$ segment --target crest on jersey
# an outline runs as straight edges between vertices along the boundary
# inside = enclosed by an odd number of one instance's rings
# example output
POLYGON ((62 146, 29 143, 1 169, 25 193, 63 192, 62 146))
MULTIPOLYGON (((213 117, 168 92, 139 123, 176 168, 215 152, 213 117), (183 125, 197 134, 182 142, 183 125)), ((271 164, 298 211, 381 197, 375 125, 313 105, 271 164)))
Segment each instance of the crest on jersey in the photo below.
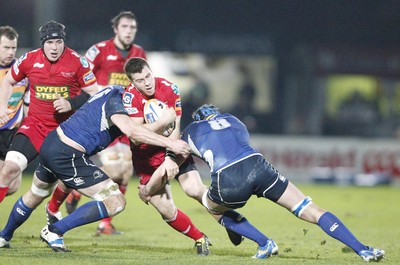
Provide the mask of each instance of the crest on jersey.
POLYGON ((84 57, 80 57, 80 61, 82 65, 84 68, 88 68, 89 66, 89 64, 86 58, 84 57))

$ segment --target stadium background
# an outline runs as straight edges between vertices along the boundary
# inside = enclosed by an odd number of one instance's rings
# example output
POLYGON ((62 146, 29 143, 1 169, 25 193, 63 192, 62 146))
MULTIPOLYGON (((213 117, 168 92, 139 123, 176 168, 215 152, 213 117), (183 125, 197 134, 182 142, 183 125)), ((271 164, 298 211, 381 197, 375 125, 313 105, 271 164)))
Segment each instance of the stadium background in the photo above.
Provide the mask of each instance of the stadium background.
POLYGON ((391 0, 322 1, 218 0, 214 1, 184 0, 154 1, 68 0, 1 0, 0 19, 2 25, 8 24, 16 28, 20 35, 18 55, 39 45, 37 30, 44 22, 54 19, 67 26, 67 45, 83 54, 86 49, 97 42, 114 36, 110 26, 110 19, 122 10, 132 10, 138 18, 139 26, 136 42, 145 48, 155 72, 177 83, 181 87, 183 101, 196 104, 205 99, 218 105, 225 111, 236 112, 246 123, 254 136, 254 144, 285 174, 304 180, 313 180, 349 184, 361 179, 360 184, 373 185, 400 179, 400 147, 398 143, 400 106, 400 54, 398 44, 400 40, 399 26, 400 2, 391 0), (252 94, 248 85, 254 88, 253 103, 241 103, 237 100, 252 94), (241 105, 253 106, 255 109, 238 109, 241 105), (241 94, 243 86, 248 90, 241 94))

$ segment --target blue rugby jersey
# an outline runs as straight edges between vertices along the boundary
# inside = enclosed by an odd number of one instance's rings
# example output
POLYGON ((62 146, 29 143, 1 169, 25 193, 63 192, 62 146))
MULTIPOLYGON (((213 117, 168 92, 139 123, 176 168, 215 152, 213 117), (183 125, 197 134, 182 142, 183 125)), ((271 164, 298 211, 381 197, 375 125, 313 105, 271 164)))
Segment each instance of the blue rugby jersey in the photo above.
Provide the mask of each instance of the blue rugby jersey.
POLYGON ((209 165, 211 173, 214 173, 228 165, 229 165, 258 152, 253 149, 249 144, 249 134, 245 125, 239 120, 231 114, 226 113, 224 114, 219 114, 210 120, 208 120, 193 122, 186 127, 182 133, 182 139, 187 142, 191 146, 193 154, 201 158, 209 165))
POLYGON ((103 89, 94 95, 66 121, 60 124, 60 126, 66 136, 80 145, 85 148, 87 154, 90 156, 106 148, 114 139, 122 134, 118 127, 112 124, 110 117, 115 114, 128 114, 125 109, 122 102, 122 95, 124 91, 123 87, 119 86, 108 86, 103 89))

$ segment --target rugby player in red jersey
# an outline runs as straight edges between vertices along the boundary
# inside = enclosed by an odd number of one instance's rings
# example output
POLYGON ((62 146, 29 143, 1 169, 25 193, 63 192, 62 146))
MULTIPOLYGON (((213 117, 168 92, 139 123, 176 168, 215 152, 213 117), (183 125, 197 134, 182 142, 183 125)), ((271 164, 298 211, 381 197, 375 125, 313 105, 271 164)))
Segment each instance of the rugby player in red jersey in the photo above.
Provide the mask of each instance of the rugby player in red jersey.
MULTIPOLYGON (((125 71, 132 84, 126 88, 123 98, 124 105, 129 114, 134 121, 140 124, 144 124, 143 108, 147 100, 154 98, 163 102, 176 110, 175 128, 168 137, 175 139, 180 139, 180 133, 181 106, 180 91, 176 85, 163 78, 158 77, 154 77, 149 65, 146 60, 139 58, 132 58, 125 65, 125 71)), ((189 237, 195 241, 195 247, 198 255, 209 255, 209 243, 208 239, 192 222, 188 216, 177 208, 173 201, 170 185, 166 184, 159 189, 149 200, 150 204, 160 213, 164 221, 176 230, 189 237)), ((163 148, 141 144, 139 145, 131 145, 131 147, 135 172, 140 179, 140 186, 145 185, 153 178, 166 177, 160 176, 162 165, 174 163, 174 154, 163 148)), ((196 171, 190 171, 180 175, 177 179, 185 192, 199 190, 204 186, 198 174, 188 175, 196 171)), ((164 124, 158 121, 143 125, 152 131, 162 133, 169 124, 164 124)))
MULTIPOLYGON (((28 114, 24 119, 11 144, 6 156, 4 165, 0 172, 0 202, 8 195, 13 194, 20 186, 12 184, 20 177, 23 170, 38 156, 41 145, 47 134, 68 118, 75 110, 85 103, 89 96, 98 91, 96 79, 87 60, 76 52, 65 45, 65 26, 55 21, 49 21, 39 28, 41 48, 28 52, 20 57, 3 79, 0 86, 0 126, 9 121, 7 105, 13 86, 25 78, 30 80, 30 106, 28 114)), ((32 193, 44 195, 49 192, 32 187, 32 193)))
MULTIPOLYGON (((144 49, 140 46, 134 43, 135 38, 137 31, 137 22, 136 17, 132 11, 122 11, 111 20, 112 28, 115 34, 114 38, 100 42, 90 47, 87 51, 85 55, 96 77, 99 87, 104 87, 110 85, 119 85, 125 87, 131 83, 124 72, 124 65, 131 57, 140 57, 146 59, 146 55, 144 49)), ((125 195, 129 181, 133 174, 132 158, 130 150, 130 140, 124 135, 115 140, 110 146, 96 155, 95 161, 100 161, 101 167, 119 187, 120 191, 125 195)), ((99 223, 96 234, 121 234, 111 223, 112 218, 110 217, 104 219, 99 223)), ((68 213, 72 213, 76 208, 82 194, 77 191, 73 189, 66 199, 66 208, 68 213)), ((51 205, 61 204, 64 199, 64 193, 57 189, 51 199, 51 205)), ((55 206, 53 210, 59 210, 55 206)))

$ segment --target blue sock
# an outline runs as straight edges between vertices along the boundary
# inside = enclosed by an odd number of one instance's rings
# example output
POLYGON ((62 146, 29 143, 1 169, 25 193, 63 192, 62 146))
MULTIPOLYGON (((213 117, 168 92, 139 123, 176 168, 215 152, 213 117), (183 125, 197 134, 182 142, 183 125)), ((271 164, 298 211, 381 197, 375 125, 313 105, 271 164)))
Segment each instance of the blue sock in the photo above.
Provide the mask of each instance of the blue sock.
POLYGON ((269 238, 263 234, 249 222, 248 222, 246 218, 237 212, 232 210, 224 213, 224 215, 220 218, 219 223, 223 226, 247 238, 256 242, 260 246, 265 246, 269 238))
POLYGON ((336 216, 329 212, 327 212, 322 215, 318 221, 318 224, 321 228, 324 231, 330 236, 338 240, 354 250, 357 254, 362 250, 366 249, 366 246, 359 242, 357 239, 350 231, 336 216))
POLYGON ((5 240, 9 241, 13 237, 14 231, 26 221, 34 210, 30 208, 25 205, 22 199, 22 197, 20 197, 14 205, 14 206, 9 216, 9 218, 5 227, 0 233, 0 236, 4 238, 5 240))
POLYGON ((50 231, 57 234, 62 235, 69 230, 74 228, 80 226, 94 222, 100 220, 104 218, 109 217, 106 207, 102 201, 91 201, 78 208, 68 216, 53 224, 48 227, 50 231))

